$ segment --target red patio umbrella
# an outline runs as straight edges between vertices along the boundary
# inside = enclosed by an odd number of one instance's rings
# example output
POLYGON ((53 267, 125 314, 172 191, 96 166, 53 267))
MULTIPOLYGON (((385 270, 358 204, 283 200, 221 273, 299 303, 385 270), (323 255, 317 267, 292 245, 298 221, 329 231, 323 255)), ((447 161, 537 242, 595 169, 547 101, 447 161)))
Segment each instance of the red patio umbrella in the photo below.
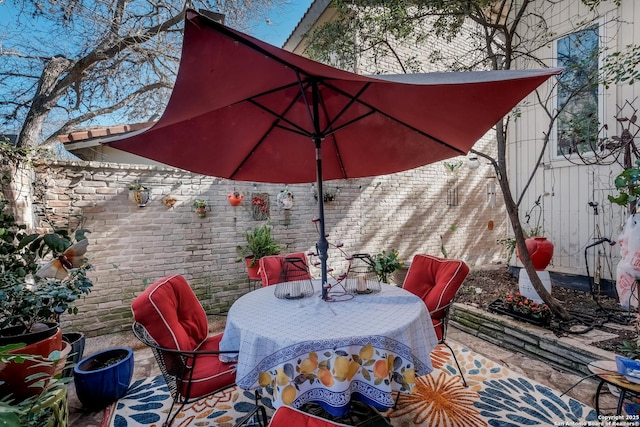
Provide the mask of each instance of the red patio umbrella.
MULTIPOLYGON (((198 173, 235 180, 255 182, 292 183, 317 182, 318 194, 322 194, 323 180, 343 179, 382 175, 406 170, 463 154, 522 99, 560 69, 364 76, 340 70, 280 49, 220 24, 195 11, 187 11, 181 61, 172 95, 162 116, 152 127, 138 134, 105 143, 115 148, 198 173)), ((319 239, 317 247, 321 263, 323 290, 327 280, 326 264, 328 244, 325 235, 323 198, 319 197, 319 239)))

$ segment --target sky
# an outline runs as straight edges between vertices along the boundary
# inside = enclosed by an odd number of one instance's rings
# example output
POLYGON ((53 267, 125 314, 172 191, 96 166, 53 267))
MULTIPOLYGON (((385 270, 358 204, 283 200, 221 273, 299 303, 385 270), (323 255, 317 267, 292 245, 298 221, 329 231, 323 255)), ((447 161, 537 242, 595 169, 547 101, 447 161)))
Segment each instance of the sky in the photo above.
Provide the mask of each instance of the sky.
POLYGON ((269 19, 250 27, 249 34, 261 40, 281 48, 310 5, 313 0, 289 0, 285 5, 275 8, 268 12, 269 19))
MULTIPOLYGON (((312 0, 287 0, 284 5, 275 7, 271 10, 267 12, 268 18, 256 23, 250 27, 249 34, 259 39, 276 46, 281 47, 284 43, 311 4, 312 0)), ((12 8, 12 4, 0 0, 0 26, 8 26, 15 12, 12 8)))

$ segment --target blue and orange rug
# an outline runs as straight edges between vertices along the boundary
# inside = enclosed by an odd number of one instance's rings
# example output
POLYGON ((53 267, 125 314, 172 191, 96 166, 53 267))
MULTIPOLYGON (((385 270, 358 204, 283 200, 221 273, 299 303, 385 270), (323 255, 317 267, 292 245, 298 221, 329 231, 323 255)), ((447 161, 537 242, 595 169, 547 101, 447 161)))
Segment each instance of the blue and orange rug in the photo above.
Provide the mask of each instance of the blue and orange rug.
MULTIPOLYGON (((496 426, 502 427, 572 425, 587 425, 589 421, 597 422, 597 416, 594 409, 576 400, 522 376, 492 361, 465 348, 453 346, 469 386, 464 388, 450 353, 446 347, 438 346, 431 355, 435 370, 430 374, 416 379, 417 387, 412 395, 401 394, 398 400, 398 407, 386 414, 394 427, 432 426, 467 427, 496 426)), ((160 426, 164 420, 171 403, 168 390, 161 376, 134 382, 125 397, 116 402, 110 413, 108 427, 160 426)), ((189 405, 177 417, 173 426, 184 427, 209 426, 230 427, 254 408, 254 393, 234 387, 189 405)), ((268 394, 263 393, 262 403, 270 414, 274 413, 268 394)))

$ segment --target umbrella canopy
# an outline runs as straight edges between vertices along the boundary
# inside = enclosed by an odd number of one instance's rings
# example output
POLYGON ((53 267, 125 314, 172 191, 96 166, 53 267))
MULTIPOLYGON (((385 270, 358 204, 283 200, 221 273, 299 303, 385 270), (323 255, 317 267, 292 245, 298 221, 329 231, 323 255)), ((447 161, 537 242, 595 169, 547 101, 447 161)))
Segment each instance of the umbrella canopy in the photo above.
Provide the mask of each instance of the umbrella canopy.
MULTIPOLYGON (((156 124, 141 133, 118 140, 104 141, 112 147, 197 173, 241 181, 283 183, 318 182, 318 194, 322 194, 322 180, 344 179, 381 175, 406 170, 463 154, 522 99, 552 75, 560 73, 559 69, 420 74, 385 76, 363 76, 340 70, 280 49, 222 25, 194 11, 187 11, 181 61, 173 92, 165 111, 156 124)), ((322 282, 326 283, 326 243, 322 197, 319 197, 320 239, 317 246, 322 265, 322 282)))

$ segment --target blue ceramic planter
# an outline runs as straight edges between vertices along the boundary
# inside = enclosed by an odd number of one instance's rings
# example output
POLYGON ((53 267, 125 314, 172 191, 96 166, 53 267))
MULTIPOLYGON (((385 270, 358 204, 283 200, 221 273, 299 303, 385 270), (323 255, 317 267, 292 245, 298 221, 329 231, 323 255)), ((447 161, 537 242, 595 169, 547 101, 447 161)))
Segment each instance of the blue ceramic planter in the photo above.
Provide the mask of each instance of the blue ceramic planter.
POLYGON ((102 409, 125 395, 132 379, 134 364, 133 352, 131 348, 125 347, 106 350, 89 356, 81 360, 74 368, 74 381, 77 395, 84 407, 91 409, 102 409))

